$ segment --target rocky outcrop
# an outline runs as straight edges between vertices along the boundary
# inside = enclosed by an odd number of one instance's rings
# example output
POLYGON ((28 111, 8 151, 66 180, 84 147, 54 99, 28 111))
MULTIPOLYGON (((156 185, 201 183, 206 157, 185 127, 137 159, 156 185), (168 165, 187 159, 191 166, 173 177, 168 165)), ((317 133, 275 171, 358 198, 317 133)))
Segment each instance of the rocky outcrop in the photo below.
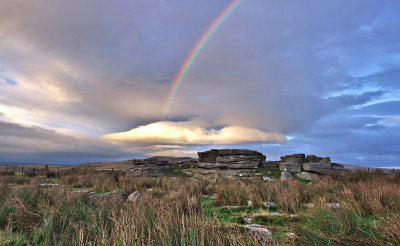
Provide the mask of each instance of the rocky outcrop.
POLYGON ((156 177, 164 175, 170 168, 168 161, 160 159, 156 157, 152 157, 152 158, 137 160, 133 160, 133 167, 127 169, 126 172, 128 177, 136 178, 139 177, 156 177))
POLYGON ((335 163, 332 163, 331 165, 331 169, 335 170, 344 171, 348 171, 343 165, 335 163))
POLYGON ((230 155, 220 156, 216 158, 216 167, 222 169, 253 169, 257 168, 260 163, 261 159, 261 155, 235 155, 234 154, 230 155))
POLYGON ((219 155, 220 150, 216 149, 211 149, 210 151, 198 152, 198 163, 215 163, 216 161, 216 159, 219 155))
POLYGON ((301 170, 301 165, 306 162, 305 154, 295 154, 291 155, 288 155, 280 157, 281 159, 281 163, 279 163, 279 167, 281 171, 292 172, 300 172, 301 170))
POLYGON ((307 162, 302 164, 302 166, 303 170, 321 174, 329 174, 331 171, 331 161, 329 157, 324 157, 326 158, 320 157, 318 157, 314 155, 308 155, 306 161, 307 159, 307 162))
POLYGON ((282 162, 292 163, 296 163, 301 164, 305 162, 306 162, 305 154, 291 154, 293 155, 288 155, 280 157, 280 158, 282 162))
POLYGON ((281 162, 279 163, 279 167, 282 172, 297 173, 296 177, 306 180, 312 180, 314 174, 329 174, 334 172, 343 171, 347 171, 342 165, 338 164, 332 164, 330 158, 331 157, 319 157, 315 155, 308 155, 307 157, 303 154, 296 154, 292 155, 281 156, 281 162), (305 170, 307 172, 301 172, 305 170))
POLYGON ((281 171, 292 172, 300 172, 301 170, 301 164, 297 163, 285 162, 283 162, 279 164, 279 167, 281 171))
POLYGON ((213 150, 202 152, 198 152, 198 164, 193 177, 199 179, 206 178, 204 179, 214 180, 218 178, 242 178, 249 177, 253 176, 256 168, 264 161, 266 157, 262 153, 255 151, 243 149, 211 149, 213 150))

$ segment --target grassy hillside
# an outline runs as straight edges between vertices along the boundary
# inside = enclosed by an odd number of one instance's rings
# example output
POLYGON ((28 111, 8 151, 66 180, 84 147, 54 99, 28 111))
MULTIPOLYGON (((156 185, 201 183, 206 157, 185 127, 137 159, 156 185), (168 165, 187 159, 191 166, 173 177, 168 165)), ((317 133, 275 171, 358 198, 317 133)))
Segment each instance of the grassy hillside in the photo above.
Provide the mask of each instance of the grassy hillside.
MULTIPOLYGON (((262 245, 269 244, 292 245, 397 245, 400 241, 400 176, 387 176, 380 172, 369 173, 359 172, 336 176, 321 177, 310 182, 302 182, 298 180, 270 182, 263 181, 261 176, 243 180, 220 180, 214 183, 189 179, 177 172, 155 179, 150 178, 130 179, 124 176, 124 172, 113 172, 80 170, 76 171, 65 170, 59 174, 49 172, 43 173, 38 177, 24 177, 5 174, 0 177, 0 245, 262 245), (143 196, 135 202, 128 202, 124 200, 112 201, 100 204, 90 203, 90 197, 116 189, 123 189, 128 195, 138 189, 143 196), (267 235, 243 228, 248 223, 263 226, 273 234, 267 235), (266 201, 278 203, 276 206, 265 206, 266 201), (42 183, 59 185, 41 186, 42 183), (92 192, 76 192, 85 189, 92 192)), ((276 175, 276 170, 263 170, 264 175, 276 175)))

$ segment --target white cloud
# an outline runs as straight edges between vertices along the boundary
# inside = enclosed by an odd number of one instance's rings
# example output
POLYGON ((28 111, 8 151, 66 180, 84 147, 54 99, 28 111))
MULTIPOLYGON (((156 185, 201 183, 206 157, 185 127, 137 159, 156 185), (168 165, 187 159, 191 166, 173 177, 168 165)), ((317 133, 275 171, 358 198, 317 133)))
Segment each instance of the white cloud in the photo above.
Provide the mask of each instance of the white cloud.
POLYGON ((101 136, 104 139, 115 143, 131 145, 195 145, 218 144, 231 144, 254 143, 270 143, 283 142, 287 141, 286 137, 283 135, 275 133, 268 133, 257 129, 238 126, 227 126, 219 129, 206 128, 204 122, 198 121, 178 122, 162 121, 140 126, 126 132, 114 133, 101 136))
POLYGON ((385 116, 384 119, 378 122, 380 124, 387 127, 396 127, 400 126, 400 115, 391 115, 389 116, 385 116))

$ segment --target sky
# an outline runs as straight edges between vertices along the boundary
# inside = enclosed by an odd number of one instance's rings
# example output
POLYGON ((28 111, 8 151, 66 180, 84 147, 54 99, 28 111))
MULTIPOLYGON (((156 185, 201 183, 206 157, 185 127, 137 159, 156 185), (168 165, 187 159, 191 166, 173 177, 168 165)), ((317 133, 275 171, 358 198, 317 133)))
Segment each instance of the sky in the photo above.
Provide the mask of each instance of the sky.
POLYGON ((163 113, 175 78, 185 60, 204 33, 226 7, 232 4, 231 0, 206 1, 184 0, 129 0, 124 1, 88 0, 84 1, 2 0, 0 6, 0 162, 23 162, 64 164, 131 159, 157 155, 182 156, 197 156, 196 152, 216 148, 244 148, 257 150, 265 154, 270 161, 287 154, 300 153, 328 156, 335 162, 373 166, 400 166, 400 1, 394 0, 279 1, 261 0, 245 0, 226 18, 209 38, 192 63, 170 103, 167 113, 163 113))

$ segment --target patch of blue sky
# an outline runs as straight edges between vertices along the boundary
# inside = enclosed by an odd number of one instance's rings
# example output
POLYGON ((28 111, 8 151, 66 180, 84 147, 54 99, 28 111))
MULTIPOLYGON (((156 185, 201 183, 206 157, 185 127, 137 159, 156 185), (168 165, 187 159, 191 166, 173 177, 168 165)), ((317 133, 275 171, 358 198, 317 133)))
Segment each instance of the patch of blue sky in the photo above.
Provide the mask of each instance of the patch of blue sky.
POLYGON ((14 80, 7 77, 3 76, 0 75, 0 79, 1 79, 7 84, 12 85, 14 86, 18 84, 17 81, 14 80))

